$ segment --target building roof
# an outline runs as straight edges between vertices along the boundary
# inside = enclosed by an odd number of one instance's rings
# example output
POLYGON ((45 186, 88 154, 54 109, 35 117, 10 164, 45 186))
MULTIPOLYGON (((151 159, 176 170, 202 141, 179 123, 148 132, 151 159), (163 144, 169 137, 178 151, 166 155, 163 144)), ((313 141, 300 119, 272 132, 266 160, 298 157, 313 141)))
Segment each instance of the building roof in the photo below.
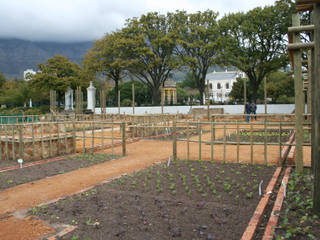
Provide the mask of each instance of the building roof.
POLYGON ((206 76, 206 80, 214 81, 221 80, 236 80, 239 74, 239 72, 235 71, 231 71, 229 72, 212 72, 207 74, 206 76))

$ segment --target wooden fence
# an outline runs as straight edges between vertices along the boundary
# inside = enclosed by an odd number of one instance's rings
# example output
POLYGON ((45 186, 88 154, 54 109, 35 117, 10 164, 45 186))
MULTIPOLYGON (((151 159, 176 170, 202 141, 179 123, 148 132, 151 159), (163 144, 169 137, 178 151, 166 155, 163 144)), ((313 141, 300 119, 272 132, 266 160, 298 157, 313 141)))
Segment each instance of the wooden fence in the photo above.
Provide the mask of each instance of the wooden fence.
MULTIPOLYGON (((200 160, 204 158, 204 153, 206 159, 211 161, 218 160, 224 162, 228 161, 241 162, 271 164, 275 164, 274 152, 278 153, 277 164, 281 164, 284 159, 281 155, 284 146, 296 146, 295 142, 291 143, 285 142, 282 138, 285 134, 288 138, 294 131, 295 122, 282 121, 278 122, 272 121, 268 122, 267 118, 263 121, 248 122, 242 121, 220 122, 216 121, 204 122, 174 121, 172 130, 173 148, 173 158, 194 159, 200 160), (273 142, 269 142, 267 138, 273 136, 273 142), (243 135, 247 136, 247 140, 240 140, 243 135), (259 141, 254 140, 255 136, 259 136, 259 141), (272 161, 268 159, 270 154, 272 155, 272 161), (196 134, 194 134, 194 129, 197 129, 196 134), (219 154, 219 157, 214 156, 219 154), (192 145, 193 150, 190 149, 192 145), (198 154, 196 157, 195 152, 198 154)), ((302 146, 311 146, 310 139, 311 128, 309 122, 304 122, 304 131, 306 140, 302 146)))
POLYGON ((47 158, 51 157, 79 152, 92 152, 107 148, 111 148, 111 153, 114 154, 114 146, 122 144, 122 155, 126 154, 126 122, 92 121, 66 121, 64 122, 43 122, 20 124, 4 124, 0 125, 0 160, 15 160, 21 158, 27 161, 47 158))

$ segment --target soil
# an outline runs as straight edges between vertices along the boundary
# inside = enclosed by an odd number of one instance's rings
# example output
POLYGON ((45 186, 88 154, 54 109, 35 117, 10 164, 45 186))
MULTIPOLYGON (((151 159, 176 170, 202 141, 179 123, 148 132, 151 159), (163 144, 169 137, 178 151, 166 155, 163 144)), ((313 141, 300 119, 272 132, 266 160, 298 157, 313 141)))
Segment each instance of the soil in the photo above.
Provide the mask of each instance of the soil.
POLYGON ((312 195, 313 183, 313 179, 310 168, 304 168, 304 175, 298 175, 294 170, 290 175, 288 184, 287 189, 287 196, 284 201, 280 214, 278 224, 275 235, 279 238, 284 239, 293 239, 297 240, 312 239, 320 239, 320 216, 315 215, 312 211, 313 202, 312 195))
POLYGON ((263 179, 262 190, 265 189, 274 172, 275 168, 269 166, 211 162, 205 161, 187 161, 177 160, 170 163, 155 164, 148 168, 130 175, 126 175, 107 183, 98 186, 81 194, 77 194, 54 203, 34 208, 29 212, 51 223, 64 223, 78 226, 75 231, 66 235, 63 239, 177 239, 240 239, 260 199, 258 192, 259 183, 263 179))
POLYGON ((16 169, 0 173, 0 190, 2 190, 16 186, 25 183, 30 182, 41 179, 51 176, 68 172, 81 168, 84 168, 107 161, 120 157, 115 155, 101 154, 83 154, 76 156, 70 157, 66 157, 60 160, 48 162, 48 163, 30 166, 16 169))

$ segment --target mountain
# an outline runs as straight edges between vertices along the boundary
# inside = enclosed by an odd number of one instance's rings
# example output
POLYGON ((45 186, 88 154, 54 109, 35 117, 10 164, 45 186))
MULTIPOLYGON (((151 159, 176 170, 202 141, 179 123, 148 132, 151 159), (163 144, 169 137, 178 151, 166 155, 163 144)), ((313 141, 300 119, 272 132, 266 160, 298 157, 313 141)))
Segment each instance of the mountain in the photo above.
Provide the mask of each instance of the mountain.
POLYGON ((59 43, 57 42, 35 42, 23 40, 15 39, 0 39, 0 72, 4 74, 8 78, 23 78, 23 73, 26 69, 30 69, 37 70, 37 64, 42 62, 43 63, 49 58, 53 57, 55 53, 68 57, 71 61, 75 62, 80 63, 84 55, 92 46, 92 42, 59 43))

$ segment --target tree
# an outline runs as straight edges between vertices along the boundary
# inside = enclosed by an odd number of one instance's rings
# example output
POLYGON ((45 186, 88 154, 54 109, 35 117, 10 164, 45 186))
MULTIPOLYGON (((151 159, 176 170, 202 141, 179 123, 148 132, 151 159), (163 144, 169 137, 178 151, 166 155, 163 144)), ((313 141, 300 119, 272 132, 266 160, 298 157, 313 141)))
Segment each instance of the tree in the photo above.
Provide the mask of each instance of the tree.
POLYGON ((173 53, 176 43, 176 35, 175 30, 172 26, 172 14, 167 13, 167 16, 154 12, 143 15, 139 18, 134 18, 127 20, 126 27, 122 29, 124 39, 120 42, 124 45, 121 48, 126 50, 128 58, 131 61, 128 69, 132 75, 142 82, 146 84, 152 93, 152 104, 160 104, 160 93, 159 88, 167 79, 172 70, 177 69, 179 65, 177 57, 173 55, 173 53))
POLYGON ((6 81, 3 85, 0 91, 0 104, 4 104, 8 107, 13 107, 22 106, 29 100, 30 92, 30 88, 28 87, 28 83, 21 79, 17 79, 19 80, 14 80, 6 81))
POLYGON ((53 55, 55 56, 47 60, 45 64, 42 63, 38 64, 39 71, 35 74, 31 76, 31 80, 30 81, 31 87, 35 88, 39 92, 45 93, 49 97, 49 91, 53 90, 57 91, 58 102, 60 106, 64 95, 69 86, 74 90, 80 83, 79 77, 80 67, 79 65, 70 61, 67 57, 60 55, 53 55))
POLYGON ((217 52, 218 42, 218 27, 216 19, 219 14, 209 10, 203 12, 199 12, 192 14, 188 14, 183 11, 177 11, 175 15, 175 27, 178 31, 179 37, 177 41, 176 51, 182 61, 182 64, 188 66, 192 74, 196 81, 196 85, 200 95, 200 104, 204 103, 203 95, 205 90, 205 81, 208 70, 210 66, 214 65, 217 52))
MULTIPOLYGON (((132 100, 132 83, 134 83, 135 89, 135 102, 138 106, 147 104, 151 102, 152 96, 147 86, 139 81, 128 81, 130 82, 126 82, 119 85, 119 89, 121 93, 120 96, 120 100, 122 104, 125 99, 128 102, 132 100)), ((114 96, 116 93, 114 88, 109 94, 114 96)))
POLYGON ((252 89, 252 98, 256 101, 259 86, 265 76, 271 72, 275 71, 286 65, 288 61, 285 36, 289 25, 288 12, 284 10, 284 6, 281 2, 274 6, 270 6, 263 8, 256 8, 246 13, 234 13, 224 16, 219 22, 221 50, 220 48, 219 61, 224 65, 230 65, 236 67, 245 73, 249 79, 250 86, 252 89))
POLYGON ((92 78, 97 74, 102 74, 106 76, 110 79, 114 81, 115 85, 115 102, 118 97, 119 83, 121 79, 125 77, 127 68, 130 63, 130 59, 125 55, 126 53, 125 48, 121 48, 125 46, 124 38, 122 38, 122 32, 114 32, 110 34, 106 34, 103 38, 94 42, 94 47, 88 51, 84 58, 83 65, 86 73, 92 78))
POLYGON ((6 83, 6 79, 4 75, 1 73, 0 74, 0 90, 5 83, 6 83))

